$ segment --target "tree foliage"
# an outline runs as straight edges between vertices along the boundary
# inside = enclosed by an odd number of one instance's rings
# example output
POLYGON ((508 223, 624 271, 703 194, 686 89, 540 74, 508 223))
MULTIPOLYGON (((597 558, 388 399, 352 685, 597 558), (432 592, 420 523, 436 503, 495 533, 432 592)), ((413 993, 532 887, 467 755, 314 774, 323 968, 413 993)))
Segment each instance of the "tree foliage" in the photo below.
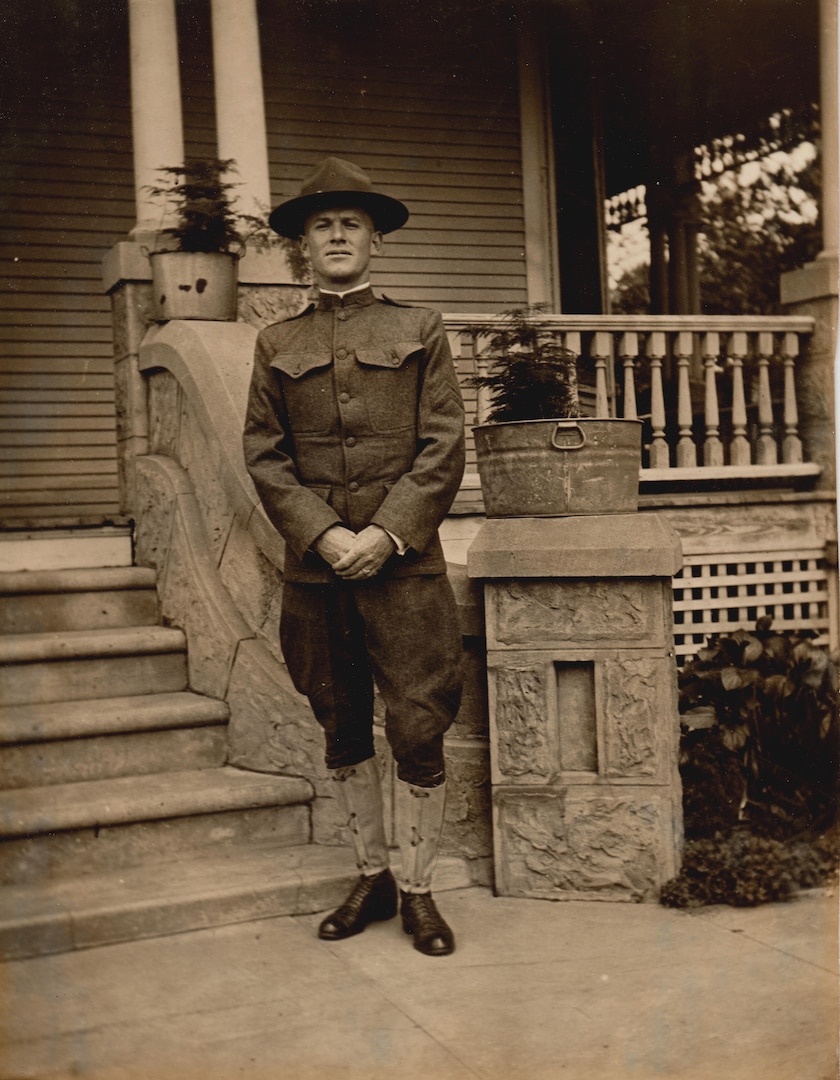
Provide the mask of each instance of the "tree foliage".
MULTIPOLYGON (((818 209, 821 192, 821 171, 816 142, 804 141, 792 152, 776 151, 711 175, 700 181, 698 253, 702 314, 770 314, 779 312, 779 276, 814 259, 822 246, 818 209)), ((612 310, 617 313, 637 314, 650 312, 647 262, 626 267, 617 280, 611 296, 612 310)))
POLYGON ((814 259, 820 250, 820 233, 816 209, 820 186, 819 166, 815 156, 799 171, 789 155, 779 153, 702 183, 702 220, 699 241, 699 262, 702 311, 707 314, 765 314, 779 311, 779 276, 814 259))

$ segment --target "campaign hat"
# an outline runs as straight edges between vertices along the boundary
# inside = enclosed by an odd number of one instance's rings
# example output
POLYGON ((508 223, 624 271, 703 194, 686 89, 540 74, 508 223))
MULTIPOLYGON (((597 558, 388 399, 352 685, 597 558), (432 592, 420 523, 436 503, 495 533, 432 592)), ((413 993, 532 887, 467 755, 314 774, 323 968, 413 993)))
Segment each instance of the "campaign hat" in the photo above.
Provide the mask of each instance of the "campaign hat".
POLYGON ((269 220, 270 227, 282 236, 295 239, 303 234, 306 218, 314 212, 339 207, 362 209, 369 214, 377 231, 387 233, 402 227, 408 219, 409 211, 399 200, 375 190, 369 176, 355 164, 336 157, 327 157, 303 180, 299 195, 282 203, 271 212, 269 220))

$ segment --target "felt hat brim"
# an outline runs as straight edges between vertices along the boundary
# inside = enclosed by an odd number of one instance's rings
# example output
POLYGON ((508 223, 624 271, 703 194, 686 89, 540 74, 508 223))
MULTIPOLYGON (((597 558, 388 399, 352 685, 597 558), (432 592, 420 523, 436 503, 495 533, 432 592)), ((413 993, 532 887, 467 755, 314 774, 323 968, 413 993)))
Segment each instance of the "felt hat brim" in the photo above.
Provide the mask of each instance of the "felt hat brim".
POLYGON ((405 224, 409 215, 408 209, 398 200, 375 190, 369 176, 357 165, 337 157, 331 156, 321 160, 302 182, 298 196, 282 203, 272 211, 269 217, 269 225, 282 236, 295 239, 303 234, 307 217, 313 213, 335 208, 360 209, 368 213, 377 231, 384 233, 391 232, 405 224))
POLYGON ((387 233, 397 230, 405 224, 409 216, 408 208, 399 200, 377 192, 353 190, 335 190, 317 192, 296 197, 276 207, 269 216, 270 227, 282 236, 295 240, 303 234, 306 220, 313 213, 338 207, 362 209, 369 214, 377 231, 387 233))

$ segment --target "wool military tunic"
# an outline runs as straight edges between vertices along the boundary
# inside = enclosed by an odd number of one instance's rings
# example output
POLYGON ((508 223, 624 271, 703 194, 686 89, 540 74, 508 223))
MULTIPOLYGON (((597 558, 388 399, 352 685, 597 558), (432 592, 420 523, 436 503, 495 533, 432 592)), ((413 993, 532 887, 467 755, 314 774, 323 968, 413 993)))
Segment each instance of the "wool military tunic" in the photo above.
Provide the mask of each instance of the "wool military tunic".
POLYGON ((264 328, 257 340, 244 437, 246 463, 269 519, 287 543, 285 580, 311 583, 337 581, 330 568, 310 547, 330 527, 341 523, 356 533, 374 523, 409 545, 404 557, 391 556, 379 575, 398 577, 445 573, 445 563, 437 531, 456 494, 464 470, 464 406, 440 314, 377 298, 369 288, 341 297, 328 294, 296 318, 264 328))

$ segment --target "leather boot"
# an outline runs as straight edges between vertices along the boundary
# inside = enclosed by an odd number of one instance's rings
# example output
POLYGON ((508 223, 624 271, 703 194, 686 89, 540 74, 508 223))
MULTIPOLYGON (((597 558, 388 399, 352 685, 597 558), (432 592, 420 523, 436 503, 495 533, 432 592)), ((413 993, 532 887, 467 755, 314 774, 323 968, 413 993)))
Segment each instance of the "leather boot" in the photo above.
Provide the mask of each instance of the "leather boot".
POLYGON ((350 830, 358 867, 363 873, 342 905, 322 921, 317 935, 323 940, 340 940, 362 932, 369 923, 393 918, 397 911, 397 891, 394 879, 388 866, 389 860, 383 816, 380 775, 375 759, 371 758, 354 766, 344 767, 332 772, 337 797, 350 830))
POLYGON ((332 941, 345 939, 362 932, 371 922, 388 920, 394 917, 397 911, 397 895, 396 884, 389 868, 376 875, 370 876, 362 875, 343 904, 321 922, 318 933, 319 939, 332 941))
POLYGON ((454 935, 439 913, 431 894, 432 872, 436 861, 442 827, 445 801, 445 784, 430 788, 419 787, 397 779, 395 791, 395 819, 397 838, 401 855, 400 887, 402 924, 405 932, 413 936, 414 948, 427 955, 448 955, 455 950, 454 935))
POLYGON ((404 932, 412 936, 415 949, 429 956, 443 956, 451 954, 455 948, 454 936, 451 929, 441 916, 430 893, 407 893, 401 890, 401 917, 404 932))

